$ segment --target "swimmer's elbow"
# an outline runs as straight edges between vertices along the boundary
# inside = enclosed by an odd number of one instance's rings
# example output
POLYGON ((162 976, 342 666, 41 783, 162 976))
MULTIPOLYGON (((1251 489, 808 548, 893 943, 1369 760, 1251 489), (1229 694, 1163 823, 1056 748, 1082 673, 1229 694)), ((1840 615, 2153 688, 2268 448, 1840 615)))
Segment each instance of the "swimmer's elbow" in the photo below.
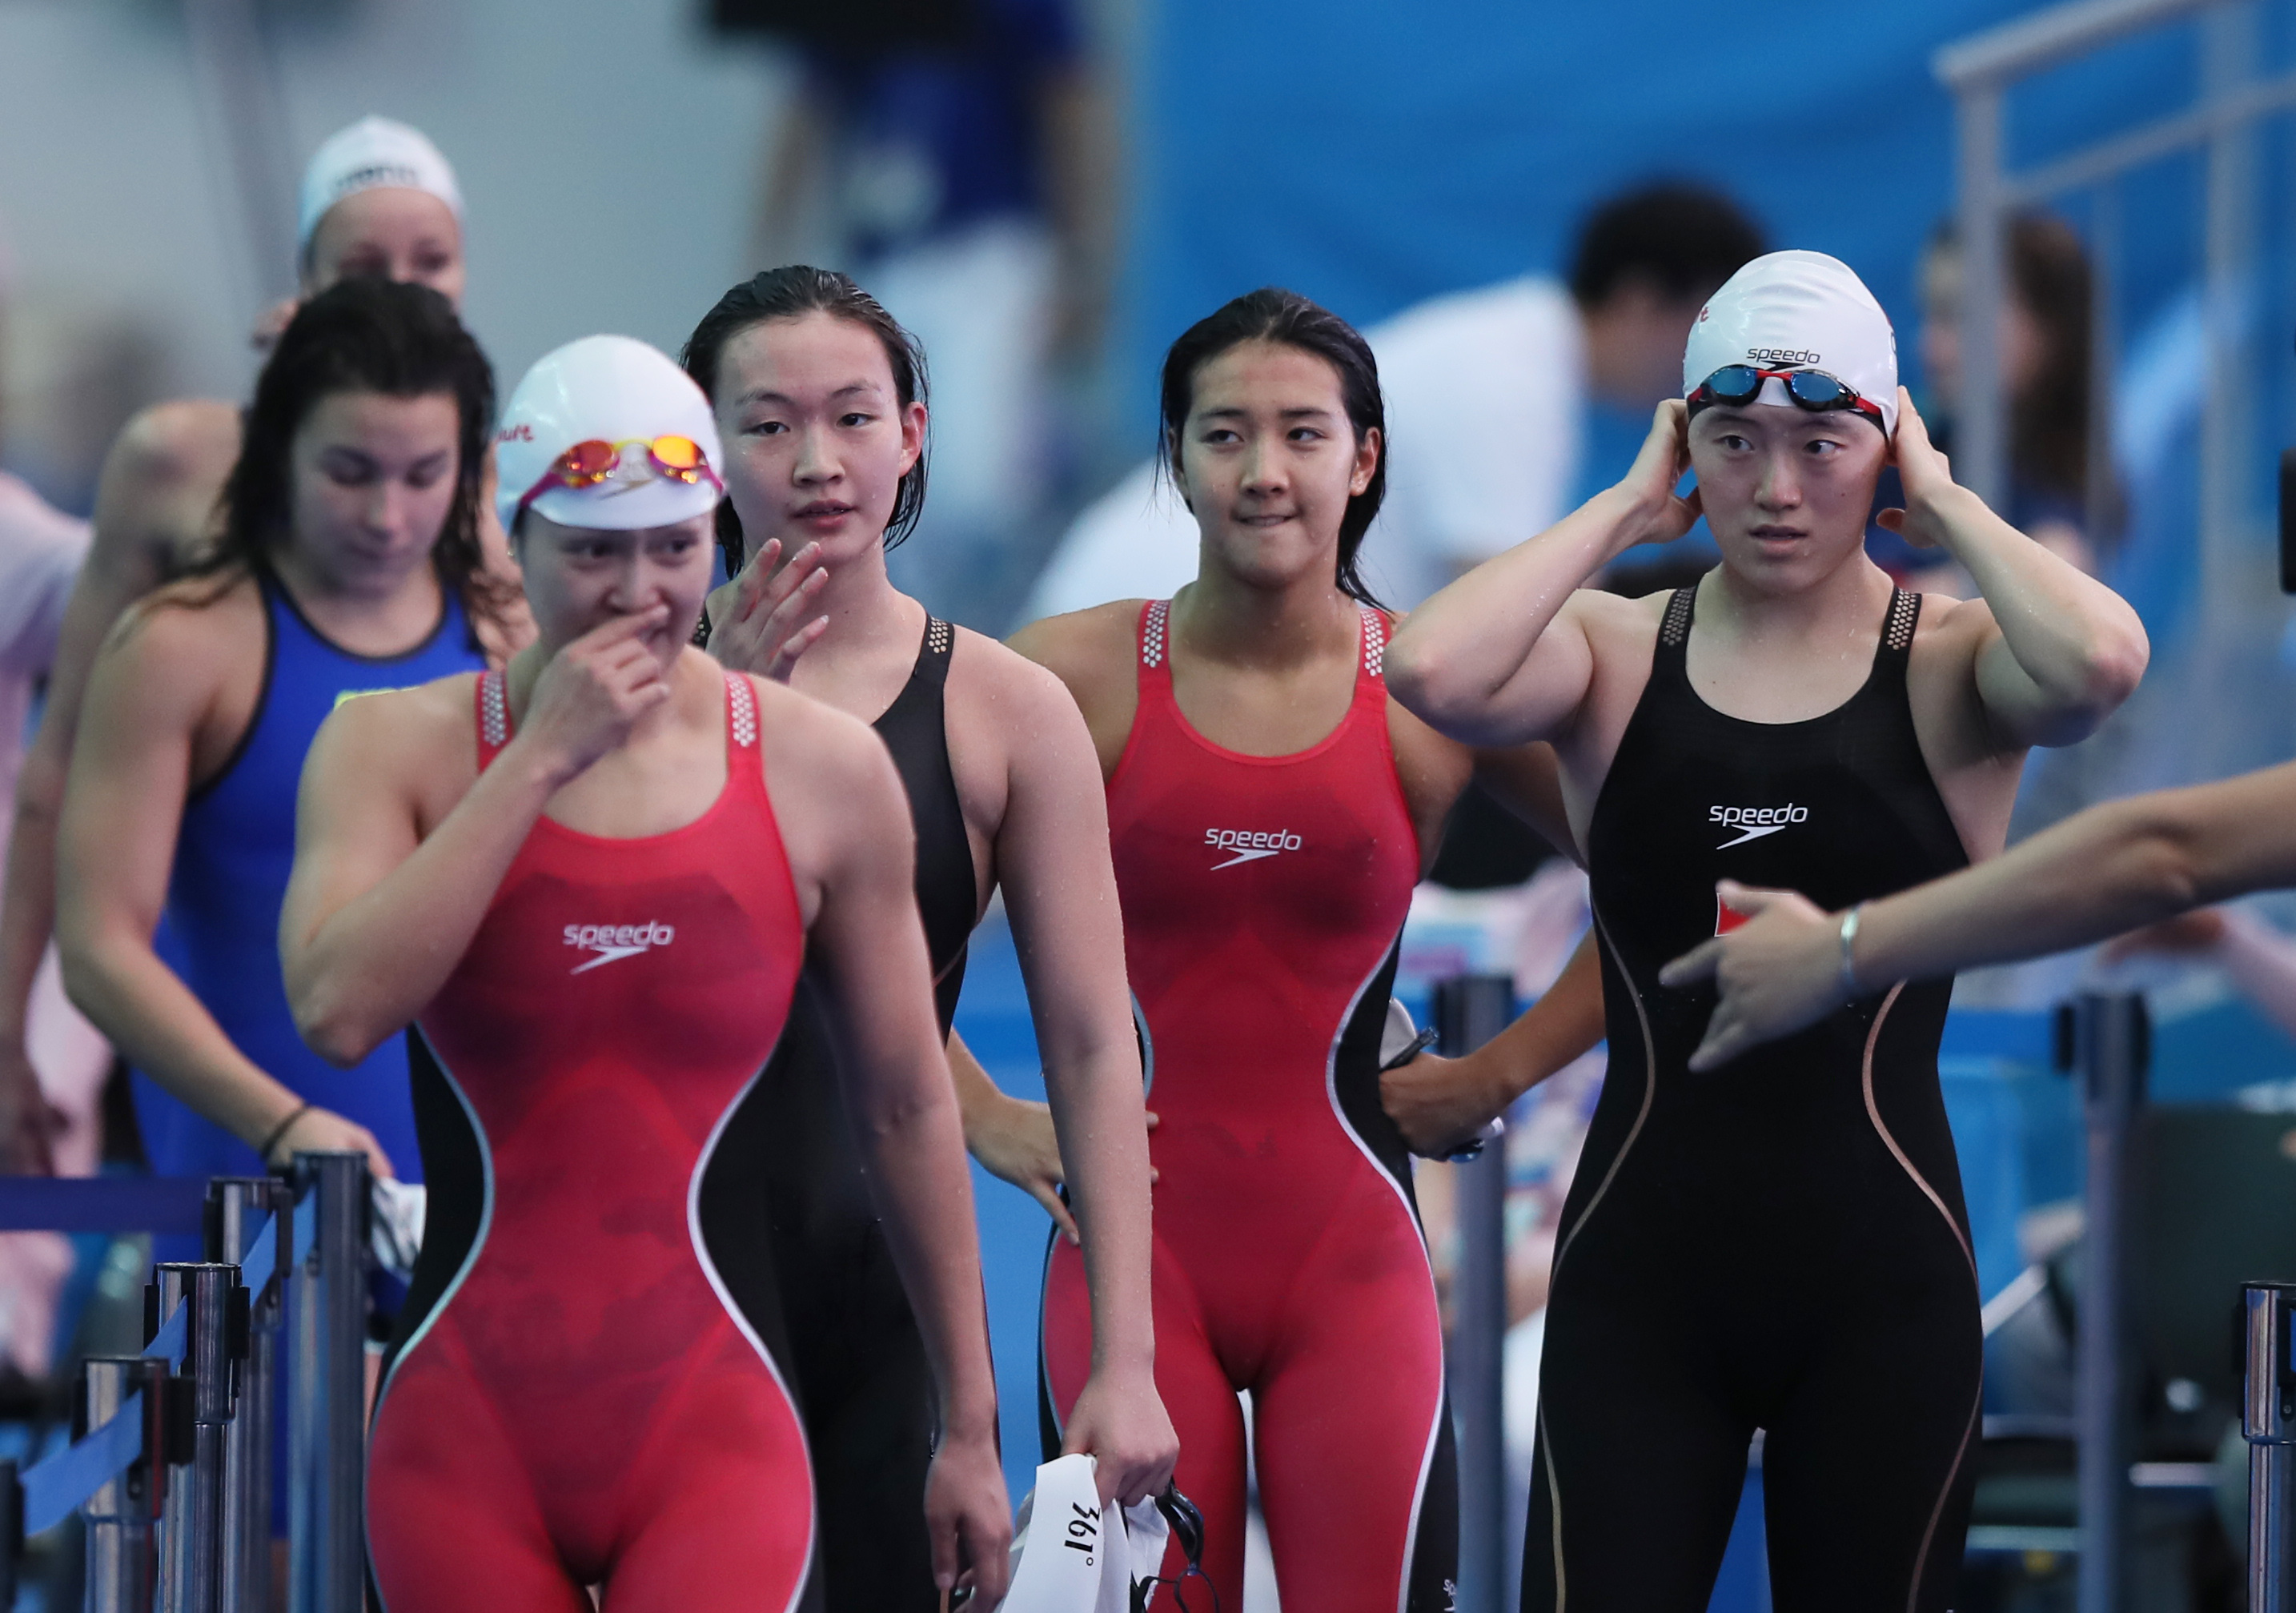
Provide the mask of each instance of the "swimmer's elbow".
POLYGON ((1449 733, 1484 716, 1490 692, 1479 687, 1456 659, 1435 643, 1399 634, 1383 653, 1382 674, 1390 694, 1408 710, 1439 731, 1449 733))
POLYGON ((2149 665, 2150 643, 2136 613, 2124 606, 2120 617, 2094 634, 2081 662, 2082 704, 2102 722, 2135 693, 2149 665))
POLYGON ((308 983, 291 992, 291 1003, 297 1028, 306 1044, 317 1055, 341 1069, 356 1067, 392 1033, 379 1025, 342 991, 331 989, 326 982, 308 983))

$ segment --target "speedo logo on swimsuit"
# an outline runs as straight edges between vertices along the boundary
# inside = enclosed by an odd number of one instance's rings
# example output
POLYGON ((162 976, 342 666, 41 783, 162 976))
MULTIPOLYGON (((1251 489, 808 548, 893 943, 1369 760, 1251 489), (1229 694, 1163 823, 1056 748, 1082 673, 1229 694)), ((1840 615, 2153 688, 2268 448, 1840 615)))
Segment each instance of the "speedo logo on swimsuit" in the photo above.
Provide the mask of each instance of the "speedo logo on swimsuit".
POLYGON ((1273 856, 1283 851, 1300 849, 1303 843, 1300 836, 1288 831, 1259 831, 1208 829, 1205 833, 1206 846, 1233 854, 1225 861, 1213 864, 1214 870, 1273 856))
POLYGON ((1710 807, 1710 822, 1735 833, 1735 838, 1722 842, 1717 849, 1728 848, 1778 831, 1808 820, 1808 808, 1792 804, 1776 807, 1749 807, 1716 806, 1710 807))
POLYGON ((595 951, 599 955, 577 965, 569 973, 577 974, 672 943, 675 938, 674 926, 655 921, 624 925, 568 924, 563 929, 564 944, 581 951, 595 951))

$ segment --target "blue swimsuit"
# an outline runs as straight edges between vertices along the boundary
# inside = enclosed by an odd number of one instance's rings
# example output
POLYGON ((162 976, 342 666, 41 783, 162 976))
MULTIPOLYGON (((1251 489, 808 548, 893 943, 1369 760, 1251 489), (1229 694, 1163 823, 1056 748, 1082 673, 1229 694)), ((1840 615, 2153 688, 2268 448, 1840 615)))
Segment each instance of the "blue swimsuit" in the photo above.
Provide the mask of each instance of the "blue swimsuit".
MULTIPOLYGON (((483 667, 461 604, 450 590, 437 629, 403 656, 365 657, 332 644, 307 619, 275 577, 259 569, 267 635, 264 684, 248 731, 219 774, 190 796, 182 820, 158 951, 242 1052, 304 1099, 367 1127, 406 1181, 422 1180, 404 1042, 395 1036, 351 1069, 336 1069, 304 1045, 286 1000, 278 943, 279 920, 294 855, 296 800, 304 759, 322 722, 345 697, 414 686, 483 667)), ((139 1075, 135 1083, 135 1107, 146 1157, 156 1175, 263 1175, 253 1149, 139 1075)))

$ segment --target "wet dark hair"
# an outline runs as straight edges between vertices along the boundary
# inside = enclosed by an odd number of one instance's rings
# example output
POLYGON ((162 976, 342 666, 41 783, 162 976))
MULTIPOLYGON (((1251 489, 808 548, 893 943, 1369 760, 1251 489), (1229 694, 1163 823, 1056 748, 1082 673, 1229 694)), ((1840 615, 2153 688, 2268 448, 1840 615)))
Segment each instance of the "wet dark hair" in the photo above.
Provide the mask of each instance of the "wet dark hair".
POLYGON ((1652 184, 1616 196, 1595 209, 1581 227, 1569 276, 1571 295, 1582 308, 1595 308, 1627 284, 1639 281, 1676 304, 1702 301, 1746 263, 1767 250, 1761 229, 1726 194, 1694 184, 1669 181, 1652 184))
MULTIPOLYGON (((726 347, 736 336, 758 323, 822 312, 865 328, 879 338, 891 370, 900 407, 928 401, 929 381, 923 348, 877 299, 841 272, 794 264, 764 271, 726 291, 698 323, 680 354, 681 364, 716 408, 718 373, 726 347)), ((922 451, 916 463, 900 479, 883 538, 886 549, 896 547, 909 536, 922 513, 927 483, 927 454, 922 451)), ((731 497, 718 504, 715 526, 729 576, 739 569, 744 557, 744 536, 731 497)))
POLYGON ((430 287, 355 276, 303 302, 265 364, 244 417, 242 446, 220 496, 220 530, 187 567, 188 575, 234 581, 242 573, 265 569, 291 533, 293 512, 291 452, 293 439, 321 400, 338 394, 369 391, 403 399, 444 393, 454 397, 458 410, 456 486, 445 521, 430 553, 441 586, 462 600, 474 635, 480 618, 498 621, 515 590, 486 572, 479 536, 483 481, 496 403, 491 366, 447 299, 430 287))
POLYGON ((1381 450, 1365 491, 1351 495, 1341 521, 1335 581, 1343 594, 1374 608, 1386 609, 1361 577, 1357 565, 1359 547, 1384 498, 1389 445, 1376 361, 1365 339, 1343 319, 1296 292, 1268 286, 1235 299, 1185 331, 1168 350, 1161 370, 1159 468, 1168 479, 1173 473, 1178 439, 1193 405, 1195 380, 1204 365, 1239 345, 1257 340, 1283 344, 1325 360, 1337 373, 1343 404, 1358 445, 1375 429, 1381 433, 1381 450))

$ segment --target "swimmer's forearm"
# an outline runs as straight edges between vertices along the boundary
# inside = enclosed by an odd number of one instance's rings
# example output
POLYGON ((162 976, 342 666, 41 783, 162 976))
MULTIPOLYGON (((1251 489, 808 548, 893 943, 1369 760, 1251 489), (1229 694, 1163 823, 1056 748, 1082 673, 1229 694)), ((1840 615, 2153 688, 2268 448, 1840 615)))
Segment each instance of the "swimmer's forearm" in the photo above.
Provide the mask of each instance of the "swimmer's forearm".
POLYGON ((2130 798, 2088 809, 1980 865, 1865 906, 1856 942, 1856 973, 1865 983, 1939 977, 1981 964, 2037 956, 2089 944, 2199 905, 2256 889, 2296 883, 2296 763, 2214 783, 2130 798))
POLYGON ((302 1102, 293 1092, 249 1060, 226 1036, 202 1003, 154 953, 147 941, 67 923, 59 938, 65 987, 74 1003, 133 1066, 201 1115, 255 1147, 302 1102))
POLYGON ((1529 1090, 1592 1049, 1605 1034, 1603 991, 1596 937, 1591 928, 1554 983, 1486 1049, 1497 1079, 1493 1113, 1502 1112, 1529 1090))
POLYGON ((942 1082, 921 1082, 911 1101, 873 1121, 857 1112, 873 1196, 878 1200, 890 1249, 917 1321, 939 1393, 944 1431, 950 1437, 994 1437, 997 1400, 988 1349, 988 1333, 971 1181, 953 1086, 942 1082))
MULTIPOLYGON (((353 1065, 421 1015, 460 963, 517 854, 562 779, 562 771, 514 739, 425 840, 361 893, 337 905, 291 888, 283 915, 281 943, 289 999, 299 1030, 311 1049, 340 1066, 353 1065)), ((329 864, 324 805, 315 807, 310 796, 324 789, 307 777, 303 839, 318 848, 308 863, 299 857, 297 886, 329 864)))
POLYGON ((0 1039, 20 1045, 27 1033, 29 1004, 34 981, 54 927, 59 808, 63 792, 64 774, 49 748, 36 741, 19 776, 15 815, 7 855, 4 895, 0 895, 0 1039))
POLYGON ((1136 1040, 1127 1022, 1121 1040, 1078 1057, 1048 1059, 1045 1074, 1073 1212, 1078 1224, 1091 1307, 1093 1371, 1152 1372, 1154 1349, 1151 1277, 1152 1242, 1149 1155, 1136 1040))
POLYGON ((2067 743, 2084 736, 2132 693, 2149 660, 2149 643, 2136 611, 2109 588, 2011 526, 1966 489, 1949 485, 1933 496, 1923 512, 1923 529, 1969 569, 2001 633, 2001 646, 2031 689, 2017 688, 2006 702, 1994 699, 2002 681, 1980 669, 1980 689, 1989 706, 2009 704, 2028 737, 2040 743, 2067 743))

